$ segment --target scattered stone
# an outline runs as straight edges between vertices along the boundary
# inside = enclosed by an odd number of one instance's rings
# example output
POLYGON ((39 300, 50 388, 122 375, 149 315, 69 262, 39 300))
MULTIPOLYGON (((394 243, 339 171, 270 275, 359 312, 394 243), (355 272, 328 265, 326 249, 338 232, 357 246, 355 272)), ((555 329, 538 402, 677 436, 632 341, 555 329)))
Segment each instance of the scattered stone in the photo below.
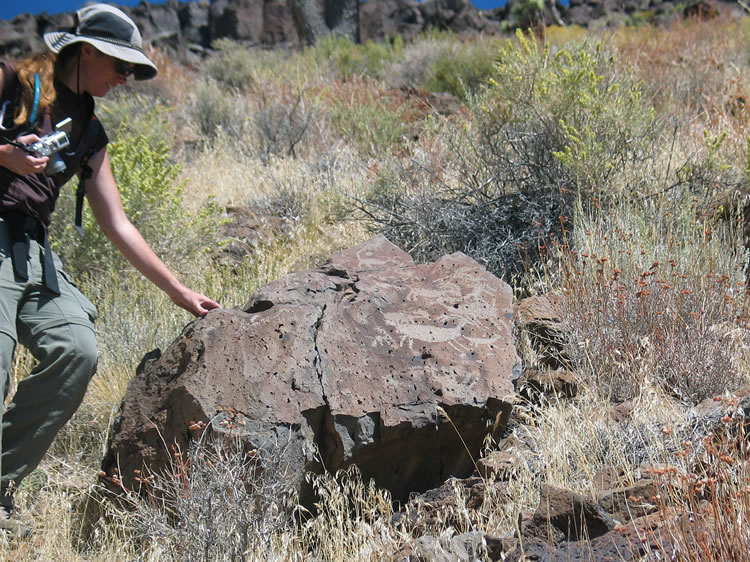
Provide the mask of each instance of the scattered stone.
POLYGON ((510 501, 507 483, 484 479, 476 476, 463 479, 451 478, 439 487, 414 496, 392 519, 395 524, 405 525, 416 535, 440 533, 444 528, 460 526, 465 521, 466 509, 470 516, 482 508, 487 501, 493 506, 499 501, 510 501))
POLYGON ((586 539, 590 540, 603 535, 612 530, 616 525, 615 521, 592 499, 564 489, 545 484, 542 488, 539 505, 531 520, 522 522, 520 526, 522 540, 533 539, 540 540, 556 546, 566 542, 578 541, 586 539))
POLYGON ((747 424, 747 418, 750 411, 750 383, 733 392, 705 399, 690 410, 687 416, 689 424, 693 426, 693 433, 700 437, 724 433, 728 426, 733 426, 739 423, 747 424))
POLYGON ((553 404, 565 399, 574 398, 578 392, 577 376, 574 372, 566 370, 544 370, 530 369, 522 373, 521 377, 517 383, 517 391, 520 397, 535 405, 548 404, 553 404))
POLYGON ((659 509, 658 502, 655 498, 660 492, 662 486, 659 482, 649 479, 640 479, 634 485, 606 490, 599 496, 598 503, 615 521, 621 524, 655 512, 659 509))
POLYGON ((438 537, 426 535, 413 540, 408 543, 389 559, 392 562, 473 562, 487 558, 487 548, 482 532, 474 531, 453 536, 448 533, 443 534, 438 537))
POLYGON ((477 468, 480 475, 484 478, 490 480, 498 480, 507 481, 512 479, 513 475, 517 473, 521 465, 522 461, 518 455, 512 452, 506 451, 494 451, 477 461, 477 468))
POLYGON ((565 369, 570 363, 565 350, 567 331, 562 321, 562 297, 555 295, 545 295, 525 298, 515 305, 514 318, 520 337, 527 339, 532 352, 535 357, 533 363, 537 366, 552 370, 565 369))

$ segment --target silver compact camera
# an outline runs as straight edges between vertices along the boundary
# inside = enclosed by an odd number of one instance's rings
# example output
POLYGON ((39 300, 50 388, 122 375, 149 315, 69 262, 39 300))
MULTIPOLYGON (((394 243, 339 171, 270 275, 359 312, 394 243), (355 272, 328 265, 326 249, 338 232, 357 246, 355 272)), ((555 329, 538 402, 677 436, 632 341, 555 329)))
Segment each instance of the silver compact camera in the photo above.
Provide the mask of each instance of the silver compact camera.
POLYGON ((48 177, 66 170, 66 166, 62 159, 58 153, 62 150, 70 145, 70 140, 69 135, 72 125, 72 121, 70 117, 58 122, 53 131, 43 137, 38 141, 26 147, 28 152, 38 157, 48 156, 49 160, 45 168, 45 173, 48 177))

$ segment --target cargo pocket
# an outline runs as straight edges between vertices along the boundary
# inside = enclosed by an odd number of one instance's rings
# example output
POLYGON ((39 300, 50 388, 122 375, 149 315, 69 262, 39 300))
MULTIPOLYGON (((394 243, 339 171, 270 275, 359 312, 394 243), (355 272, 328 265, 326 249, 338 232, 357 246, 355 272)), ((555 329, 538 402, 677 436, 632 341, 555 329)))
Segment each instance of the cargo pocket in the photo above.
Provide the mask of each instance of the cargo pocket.
POLYGON ((88 317, 89 321, 93 324, 97 318, 97 311, 94 305, 78 288, 68 273, 61 268, 57 268, 58 282, 60 286, 61 295, 66 296, 66 301, 71 299, 78 303, 79 307, 88 317))

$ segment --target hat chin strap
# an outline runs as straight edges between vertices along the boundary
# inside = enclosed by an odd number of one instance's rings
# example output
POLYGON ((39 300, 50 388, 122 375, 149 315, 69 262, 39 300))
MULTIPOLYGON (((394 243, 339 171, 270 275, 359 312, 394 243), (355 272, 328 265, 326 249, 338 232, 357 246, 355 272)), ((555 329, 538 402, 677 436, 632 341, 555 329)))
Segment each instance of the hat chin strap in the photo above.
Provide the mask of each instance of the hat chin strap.
POLYGON ((76 73, 76 95, 81 95, 80 88, 80 70, 81 66, 82 48, 79 48, 77 56, 76 73))

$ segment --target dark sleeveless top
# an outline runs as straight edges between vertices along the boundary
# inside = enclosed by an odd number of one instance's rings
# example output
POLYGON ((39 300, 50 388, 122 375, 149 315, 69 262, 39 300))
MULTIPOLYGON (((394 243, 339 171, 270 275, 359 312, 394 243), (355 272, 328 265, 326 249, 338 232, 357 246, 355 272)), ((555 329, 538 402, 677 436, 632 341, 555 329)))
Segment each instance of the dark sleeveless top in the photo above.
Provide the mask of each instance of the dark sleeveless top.
MULTIPOLYGON (((69 116, 72 120, 72 128, 69 134, 71 144, 58 153, 66 165, 65 170, 51 176, 41 173, 20 176, 0 165, 0 216, 9 226, 11 238, 11 256, 16 277, 28 279, 27 260, 32 238, 44 247, 43 277, 45 286, 54 293, 59 295, 59 287, 47 233, 47 228, 62 186, 72 177, 82 172, 82 159, 91 157, 91 152, 103 149, 108 143, 107 135, 94 114, 94 100, 90 94, 77 95, 63 84, 55 81, 56 99, 49 111, 49 125, 53 126, 69 116)), ((0 126, 0 144, 6 144, 24 134, 34 133, 41 137, 46 133, 39 128, 44 126, 47 115, 41 115, 33 125, 14 126, 12 119, 19 98, 20 82, 13 66, 7 63, 0 63, 3 73, 3 89, 0 93, 0 126)))
MULTIPOLYGON (((71 118, 73 122, 70 138, 70 145, 59 153, 66 166, 66 170, 52 176, 47 176, 43 173, 20 176, 0 165, 0 212, 15 211, 34 218, 47 227, 62 186, 73 176, 81 172, 81 160, 90 149, 99 151, 109 143, 106 133, 94 114, 94 101, 92 96, 86 93, 78 95, 61 83, 56 81, 55 85, 57 96, 50 110, 50 121, 53 126, 67 117, 71 118), (80 146, 81 135, 91 119, 95 131, 86 135, 89 146, 80 146)), ((2 125, 10 128, 0 131, 0 143, 6 143, 24 133, 34 133, 41 137, 43 136, 38 127, 44 122, 43 115, 37 121, 37 127, 29 128, 28 124, 18 127, 12 126, 12 106, 19 90, 19 80, 13 66, 7 63, 0 63, 4 78, 4 87, 0 95, 0 108, 7 103, 2 125)))

